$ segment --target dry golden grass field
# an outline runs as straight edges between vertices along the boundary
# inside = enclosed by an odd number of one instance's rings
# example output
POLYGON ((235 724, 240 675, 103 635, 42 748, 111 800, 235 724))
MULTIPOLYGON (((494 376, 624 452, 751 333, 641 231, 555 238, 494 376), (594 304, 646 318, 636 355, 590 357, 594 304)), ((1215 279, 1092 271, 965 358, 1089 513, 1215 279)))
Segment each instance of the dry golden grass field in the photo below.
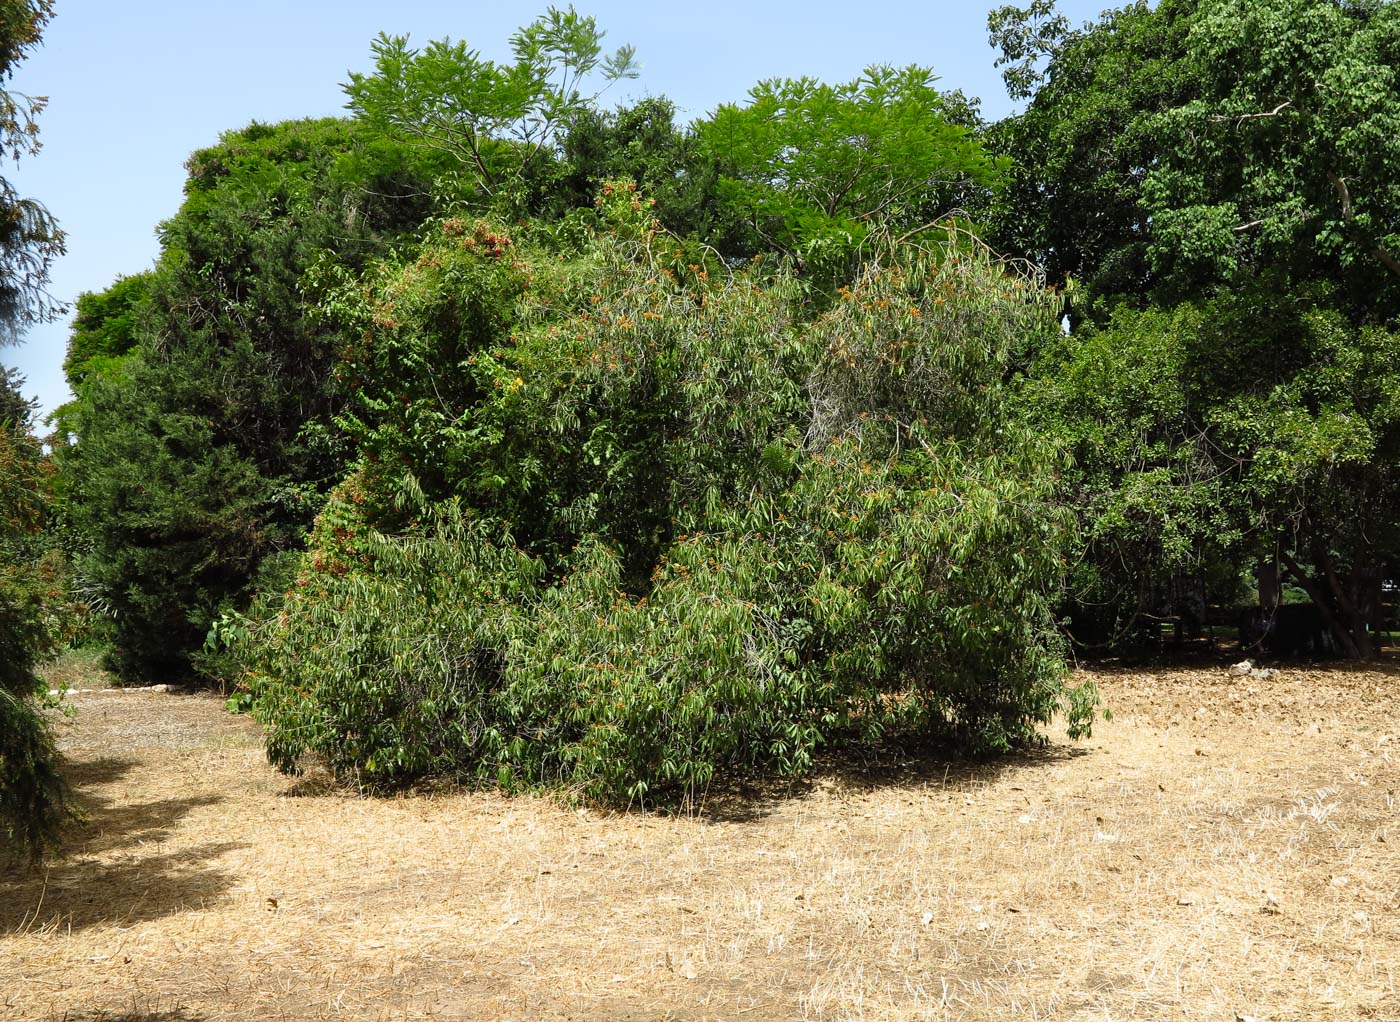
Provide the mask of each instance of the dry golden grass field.
POLYGON ((60 724, 76 793, 89 819, 72 833, 70 857, 43 873, 0 875, 0 1020, 21 1020, 533 1019, 713 1020, 1108 1019, 1400 1020, 1400 670, 1391 664, 1369 670, 1286 668, 1271 682, 1229 679, 1222 668, 1096 674, 1115 716, 1081 746, 1055 739, 1044 753, 989 765, 913 763, 876 775, 845 766, 794 790, 742 793, 685 817, 576 811, 547 800, 465 792, 369 801, 266 767, 254 724, 226 714, 215 696, 96 691, 72 697, 77 716, 60 724))

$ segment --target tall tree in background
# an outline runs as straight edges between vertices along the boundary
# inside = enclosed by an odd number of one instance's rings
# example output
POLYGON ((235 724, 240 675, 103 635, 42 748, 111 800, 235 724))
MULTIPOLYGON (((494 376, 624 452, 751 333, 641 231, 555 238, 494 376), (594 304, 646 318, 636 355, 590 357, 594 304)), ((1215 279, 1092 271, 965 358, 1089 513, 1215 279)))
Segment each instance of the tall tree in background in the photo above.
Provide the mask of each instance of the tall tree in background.
POLYGON ((1290 290, 1315 283, 1325 288, 1327 301, 1357 323, 1391 321, 1400 311, 1400 153, 1400 6, 1380 0, 1211 0, 1200 5, 1185 36, 1186 59, 1197 81, 1197 94, 1156 118, 1161 156, 1144 179, 1142 196, 1153 225, 1149 256, 1154 270, 1172 294, 1191 295, 1217 282, 1238 286, 1266 272, 1290 290))
MULTIPOLYGON (((52 607, 58 602, 51 576, 43 567, 36 537, 43 526, 48 476, 39 443, 32 434, 32 405, 21 396, 22 378, 0 366, 0 839, 0 858, 16 855, 38 856, 50 842, 64 806, 52 735, 36 704, 41 688, 34 669, 53 649, 52 607)), ((45 289, 51 260, 62 252, 62 235, 48 211, 37 201, 20 197, 8 181, 0 176, 0 344, 15 340, 25 326, 49 318, 57 308, 45 289)), ((0 81, 10 81, 17 64, 36 46, 54 10, 50 0, 0 4, 0 81)), ((0 148, 14 160, 38 150, 36 118, 46 100, 0 88, 0 148)))
POLYGON ((324 492, 338 477, 345 457, 330 426, 341 399, 332 368, 341 334, 317 314, 307 293, 318 274, 341 278, 427 216, 426 182, 404 159, 400 148, 369 141, 350 121, 325 120, 250 126, 191 156, 185 204, 162 228, 162 255, 153 273, 120 281, 101 296, 84 296, 68 357, 77 399, 60 417, 77 442, 61 452, 64 490, 80 546, 76 569, 109 604, 114 666, 125 676, 149 678, 184 674, 219 609, 239 600, 268 555, 298 547, 324 492))
POLYGON ((1005 167, 983 149, 967 122, 970 106, 961 93, 939 94, 929 68, 873 66, 853 81, 832 86, 812 79, 762 81, 751 90, 748 104, 724 104, 696 127, 704 149, 719 164, 719 195, 748 225, 757 251, 779 251, 820 273, 842 275, 872 235, 900 238, 934 226, 931 221, 951 215, 970 205, 977 190, 995 188, 1005 167))
POLYGON ((1153 9, 1143 2, 1104 12, 1103 21, 1074 30, 1049 0, 1036 0, 1024 8, 1002 7, 989 15, 992 42, 1002 53, 1003 76, 1012 99, 1031 100, 1023 113, 995 124, 988 133, 989 147, 1010 157, 1008 182, 989 218, 992 240, 999 248, 1028 257, 1044 267, 1054 284, 1075 278, 1104 306, 1126 298, 1139 301, 1154 286, 1149 256, 1150 218, 1143 197, 1144 178, 1160 154, 1157 116, 1197 96, 1198 82, 1184 62, 1186 26, 1196 0, 1164 0, 1153 9))
POLYGON ((1400 7, 1380 0, 1166 0, 1153 6, 1140 2, 1106 12, 1102 21, 1073 31, 1045 0, 996 10, 989 21, 1011 95, 1032 100, 1025 112, 998 125, 993 137, 1015 166, 998 218, 999 241, 1041 261, 1055 278, 1078 277, 1106 310, 1118 299, 1180 301, 1271 273, 1282 286, 1321 281, 1353 320, 1385 321, 1400 311, 1400 185, 1389 171, 1400 159, 1400 7))
MULTIPOLYGON (((1091 535, 1207 550, 1242 568, 1255 558, 1280 562, 1286 580, 1310 594, 1344 653, 1365 658, 1376 651, 1370 631, 1382 577, 1400 561, 1400 386, 1394 358, 1400 297, 1400 191, 1389 168, 1400 165, 1400 5, 1317 0, 1165 0, 1133 4, 1072 32, 1047 3, 995 11, 990 22, 1009 68, 1008 85, 1032 99, 1025 113, 999 126, 995 136, 1019 168, 998 218, 1002 244, 1046 263, 1057 276, 1085 281, 1077 318, 1097 325, 1051 352, 1041 369, 1070 435, 1108 441, 1081 454, 1076 495, 1091 535), (1133 438, 1107 396, 1134 383, 1116 406, 1151 410, 1152 427, 1133 438), (1137 365, 1166 358, 1163 374, 1105 377, 1107 367, 1137 365), (1075 381, 1099 381, 1076 394, 1075 381)), ((1135 563, 1115 540, 1101 566, 1135 563)))
POLYGON ((584 93, 585 84, 597 79, 603 88, 616 80, 638 76, 633 47, 623 46, 607 56, 602 51, 602 33, 593 18, 553 7, 510 39, 514 62, 502 64, 484 59, 463 41, 436 40, 421 50, 410 46, 408 37, 382 34, 372 45, 376 68, 369 74, 353 73, 345 87, 349 109, 371 129, 404 143, 447 155, 455 161, 463 182, 462 194, 479 194, 488 202, 513 202, 535 164, 551 159, 557 152, 560 136, 574 116, 594 105, 598 92, 584 93))

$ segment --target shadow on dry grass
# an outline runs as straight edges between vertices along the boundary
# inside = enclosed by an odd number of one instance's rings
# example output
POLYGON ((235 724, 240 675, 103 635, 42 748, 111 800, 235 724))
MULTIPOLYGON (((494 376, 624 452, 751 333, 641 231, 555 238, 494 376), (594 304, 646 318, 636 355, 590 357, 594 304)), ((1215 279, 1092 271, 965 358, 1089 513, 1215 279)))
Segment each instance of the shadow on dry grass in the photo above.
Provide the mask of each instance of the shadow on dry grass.
POLYGON ((67 1011, 60 1015, 53 1015, 54 1022, 203 1022, 208 1016, 177 1006, 167 1009, 134 1007, 130 1010, 110 1012, 99 1009, 92 1010, 67 1011))
POLYGON ((128 803, 94 793, 91 787, 116 781, 141 764, 131 759, 103 758, 95 761, 68 764, 64 774, 81 818, 70 825, 65 835, 65 857, 50 869, 29 872, 17 867, 0 874, 0 934, 50 927, 73 930, 106 923, 124 925, 158 918, 215 902, 234 881, 233 877, 206 864, 221 854, 244 846, 238 843, 212 842, 163 855, 158 852, 175 827, 190 811, 222 802, 224 797, 211 795, 128 803))
POLYGON ((69 763, 64 772, 81 819, 67 834, 65 843, 70 854, 97 855, 160 842, 166 839, 175 825, 193 810, 224 802, 224 796, 205 794, 186 798, 162 799, 138 803, 125 803, 117 799, 97 795, 89 790, 93 785, 110 783, 119 779, 138 765, 137 761, 106 758, 84 763, 69 763))
POLYGON ((236 880, 229 873, 208 867, 207 862, 227 852, 247 846, 236 842, 209 843, 167 855, 155 855, 114 863, 98 863, 69 860, 56 869, 0 879, 0 934, 47 928, 72 931, 103 924, 127 925, 156 919, 216 903, 236 880))
POLYGON ((996 758, 972 759, 953 759, 935 754, 911 755, 889 750, 871 758, 837 754, 820 758, 812 775, 797 779, 778 780, 749 779, 711 786, 695 814, 714 823, 759 822, 779 811, 787 802, 808 797, 820 786, 850 795, 903 790, 926 792, 930 787, 967 793, 989 785, 1008 772, 1059 765, 1089 754, 1085 747, 1051 744, 996 758))
POLYGON ((717 783, 693 812, 601 814, 552 798, 429 790, 416 798, 356 799, 322 780, 296 785, 267 771, 252 728, 212 698, 98 694, 83 700, 64 746, 78 761, 97 761, 73 774, 94 821, 73 837, 93 842, 47 878, 0 877, 0 1019, 21 1022, 261 1022, 265 1019, 506 1018, 541 1020, 745 1019, 996 1022, 1028 1018, 1400 1020, 1393 964, 1400 960, 1395 751, 1400 739, 1395 667, 1283 668, 1275 679, 1233 679, 1220 664, 1201 671, 1099 669, 1076 680, 1096 680, 1115 716, 1082 748, 1060 743, 993 762, 884 752, 874 760, 823 758, 809 783, 717 783))

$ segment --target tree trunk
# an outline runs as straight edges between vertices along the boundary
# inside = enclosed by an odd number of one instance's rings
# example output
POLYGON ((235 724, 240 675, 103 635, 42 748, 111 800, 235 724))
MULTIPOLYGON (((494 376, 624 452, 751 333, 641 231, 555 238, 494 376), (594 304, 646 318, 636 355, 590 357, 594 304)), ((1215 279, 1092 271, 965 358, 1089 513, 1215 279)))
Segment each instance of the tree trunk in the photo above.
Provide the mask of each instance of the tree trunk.
POLYGON ((1281 596, 1281 591, 1278 560, 1265 560, 1260 562, 1256 572, 1256 581, 1258 593, 1258 602, 1261 609, 1270 612, 1276 609, 1280 602, 1281 596))
POLYGON ((1364 660, 1375 659, 1379 653, 1368 628, 1368 614, 1361 602, 1353 598, 1356 594, 1348 594, 1325 551, 1315 551, 1313 560, 1319 565, 1316 575, 1305 571, 1292 556, 1285 552, 1280 555, 1281 562, 1294 582, 1307 593, 1318 609, 1344 656, 1349 659, 1364 660))

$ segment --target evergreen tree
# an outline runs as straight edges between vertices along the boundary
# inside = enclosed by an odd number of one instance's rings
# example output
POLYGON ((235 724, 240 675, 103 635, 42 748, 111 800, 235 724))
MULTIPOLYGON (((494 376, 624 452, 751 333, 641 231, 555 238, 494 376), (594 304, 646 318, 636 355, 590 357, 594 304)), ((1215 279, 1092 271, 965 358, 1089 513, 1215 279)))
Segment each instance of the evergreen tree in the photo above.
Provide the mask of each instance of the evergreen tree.
POLYGON ((421 221, 427 210, 424 184, 394 147, 367 144, 349 121, 325 120, 250 126, 191 156, 185 204, 161 229, 162 255, 153 273, 120 281, 103 295, 83 297, 68 360, 79 398, 62 413, 74 443, 63 454, 65 487, 80 546, 77 569, 111 606, 112 665, 126 678, 167 678, 189 672, 189 657, 222 607, 239 602, 265 557, 298 547, 324 492, 340 474, 345 458, 330 424, 342 400, 332 369, 341 334, 318 314, 306 291, 322 276, 353 274, 366 258, 421 221))

